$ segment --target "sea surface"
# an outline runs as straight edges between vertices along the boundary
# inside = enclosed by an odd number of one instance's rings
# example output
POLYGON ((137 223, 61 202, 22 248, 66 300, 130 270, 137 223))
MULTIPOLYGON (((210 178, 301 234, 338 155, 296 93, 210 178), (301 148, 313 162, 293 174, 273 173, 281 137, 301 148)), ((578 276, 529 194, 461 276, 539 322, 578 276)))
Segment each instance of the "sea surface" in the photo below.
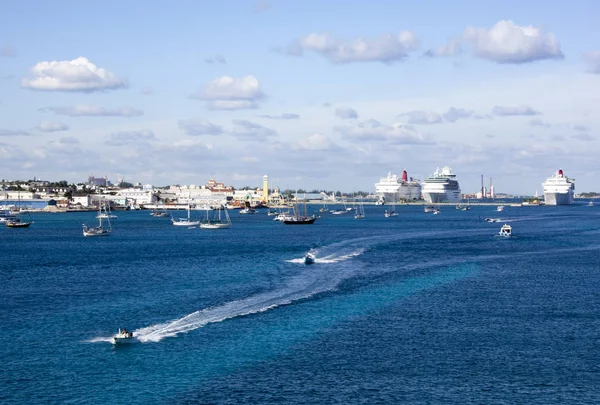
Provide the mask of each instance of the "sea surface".
POLYGON ((421 206, 398 206, 399 217, 385 218, 383 206, 366 206, 366 219, 324 214, 313 225, 291 226, 277 222, 263 210, 254 216, 231 212, 232 229, 206 230, 172 226, 168 218, 153 218, 148 211, 117 212, 110 237, 83 238, 80 224, 95 224, 95 213, 32 213, 34 223, 29 229, 0 228, 0 404, 600 404, 600 207, 580 203, 566 207, 508 207, 501 213, 491 206, 473 206, 469 212, 442 206, 440 215, 424 213, 421 206), (114 347, 110 340, 120 327, 133 331, 139 343, 114 347), (513 238, 495 236, 504 222, 513 226, 513 238), (314 265, 304 265, 302 258, 310 250, 318 257, 314 265), (501 223, 485 223, 485 217, 500 217, 501 223))

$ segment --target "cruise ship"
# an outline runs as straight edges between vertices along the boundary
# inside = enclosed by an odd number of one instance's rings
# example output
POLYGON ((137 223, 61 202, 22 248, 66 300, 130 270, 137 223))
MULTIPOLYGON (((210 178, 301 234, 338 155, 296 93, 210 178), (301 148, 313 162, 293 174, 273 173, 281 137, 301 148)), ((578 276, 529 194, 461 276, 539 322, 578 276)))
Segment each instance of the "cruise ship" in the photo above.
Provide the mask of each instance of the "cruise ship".
POLYGON ((429 203, 440 203, 445 202, 458 203, 461 199, 461 192, 458 181, 456 179, 456 175, 452 174, 451 170, 447 165, 440 170, 438 167, 434 173, 423 181, 422 191, 423 199, 429 203))
POLYGON ((378 183, 375 183, 375 189, 379 199, 378 203, 380 204, 397 202, 402 201, 421 200, 421 184, 418 180, 408 177, 406 169, 404 170, 401 178, 389 171, 387 177, 382 177, 378 183))
POLYGON ((550 177, 543 183, 542 183, 544 195, 544 201, 545 205, 568 205, 573 203, 575 184, 575 179, 569 178, 564 175, 562 169, 559 169, 556 174, 550 177))

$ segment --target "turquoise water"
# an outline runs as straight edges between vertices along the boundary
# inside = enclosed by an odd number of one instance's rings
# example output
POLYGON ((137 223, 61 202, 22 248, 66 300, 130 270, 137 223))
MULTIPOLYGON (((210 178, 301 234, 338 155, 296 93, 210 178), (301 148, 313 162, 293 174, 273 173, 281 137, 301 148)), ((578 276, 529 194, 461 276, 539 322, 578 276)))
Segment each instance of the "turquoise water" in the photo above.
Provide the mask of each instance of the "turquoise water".
POLYGON ((367 206, 365 220, 355 220, 350 216, 324 216, 313 225, 292 227, 273 221, 264 211, 255 215, 232 214, 232 229, 208 230, 173 227, 167 218, 152 218, 148 212, 118 212, 111 237, 83 238, 80 224, 95 222, 94 213, 32 214, 35 223, 28 229, 0 228, 2 259, 0 266, 0 320, 4 328, 0 338, 0 403, 516 403, 600 403, 598 349, 600 338, 600 268, 600 208, 577 205, 568 207, 508 207, 500 214, 492 207, 474 207, 468 212, 443 207, 441 215, 424 214, 422 207, 398 206, 399 217, 383 218, 384 207, 367 206), (140 339, 140 343, 114 348, 109 337, 125 326, 140 339), (502 223, 485 223, 484 217, 501 217, 513 226, 515 238, 495 237, 502 223), (301 260, 309 249, 317 255, 317 263, 308 267, 301 260))

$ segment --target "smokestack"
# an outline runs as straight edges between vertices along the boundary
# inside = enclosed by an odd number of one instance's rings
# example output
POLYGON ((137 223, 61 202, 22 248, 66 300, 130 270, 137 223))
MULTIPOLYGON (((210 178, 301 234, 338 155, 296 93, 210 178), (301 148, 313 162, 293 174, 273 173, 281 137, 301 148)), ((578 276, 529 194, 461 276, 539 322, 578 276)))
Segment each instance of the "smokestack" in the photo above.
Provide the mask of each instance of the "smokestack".
POLYGON ((407 181, 408 179, 407 172, 405 169, 402 174, 402 179, 403 181, 407 181))
POLYGON ((485 198, 485 193, 484 184, 483 173, 481 176, 481 197, 482 199, 485 198))

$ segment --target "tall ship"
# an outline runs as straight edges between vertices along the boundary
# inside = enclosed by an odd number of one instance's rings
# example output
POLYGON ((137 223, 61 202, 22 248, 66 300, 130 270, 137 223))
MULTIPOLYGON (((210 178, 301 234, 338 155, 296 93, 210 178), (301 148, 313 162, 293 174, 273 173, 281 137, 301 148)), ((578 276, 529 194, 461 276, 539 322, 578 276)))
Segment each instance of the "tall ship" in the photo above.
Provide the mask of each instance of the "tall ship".
POLYGON ((419 180, 408 177, 406 169, 404 170, 401 177, 396 176, 389 171, 387 177, 382 177, 378 183, 375 183, 375 191, 379 198, 378 203, 380 204, 397 202, 402 201, 409 201, 421 199, 421 185, 419 180))
POLYGON ((544 195, 544 201, 545 205, 568 205, 573 204, 575 184, 575 179, 569 178, 564 175, 562 169, 559 169, 556 174, 550 177, 543 183, 542 183, 544 195))
POLYGON ((440 203, 445 202, 458 203, 461 199, 461 191, 455 175, 447 165, 441 169, 437 168, 434 173, 423 181, 422 191, 423 199, 429 203, 440 203))

